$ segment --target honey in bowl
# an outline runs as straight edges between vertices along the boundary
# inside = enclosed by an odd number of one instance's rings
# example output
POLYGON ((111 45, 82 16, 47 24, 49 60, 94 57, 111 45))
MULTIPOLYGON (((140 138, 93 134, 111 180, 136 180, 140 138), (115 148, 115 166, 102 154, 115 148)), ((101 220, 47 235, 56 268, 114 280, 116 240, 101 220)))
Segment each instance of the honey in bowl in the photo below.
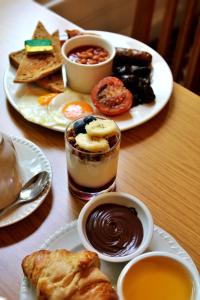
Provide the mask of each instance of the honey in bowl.
POLYGON ((142 300, 146 299, 151 300, 193 300, 194 287, 193 282, 187 270, 178 262, 168 257, 160 256, 151 256, 146 258, 135 263, 128 271, 125 276, 122 287, 123 297, 124 300, 142 300))

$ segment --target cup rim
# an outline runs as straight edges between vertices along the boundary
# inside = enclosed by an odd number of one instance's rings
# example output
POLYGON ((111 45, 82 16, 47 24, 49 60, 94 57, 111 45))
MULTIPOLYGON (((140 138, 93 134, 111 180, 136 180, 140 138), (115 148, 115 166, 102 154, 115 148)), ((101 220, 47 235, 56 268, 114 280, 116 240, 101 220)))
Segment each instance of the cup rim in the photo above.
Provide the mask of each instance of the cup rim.
MULTIPOLYGON (((140 200, 136 197, 130 194, 123 192, 111 192, 107 193, 101 194, 88 201, 82 209, 79 215, 78 220, 77 226, 79 235, 83 244, 85 248, 89 250, 97 253, 100 258, 105 261, 119 263, 129 261, 135 257, 136 257, 145 251, 149 245, 151 241, 153 234, 153 227, 154 229, 153 219, 150 211, 146 205, 140 200), (84 219, 86 214, 89 215, 89 213, 101 204, 106 203, 114 203, 118 204, 123 205, 122 203, 116 202, 108 199, 113 197, 125 199, 124 200, 124 206, 126 201, 131 201, 139 206, 142 210, 148 223, 145 240, 143 236, 143 240, 136 250, 132 253, 124 256, 111 256, 104 254, 100 252, 94 247, 91 244, 86 237, 85 230, 85 224, 84 219)), ((143 223, 141 219, 139 220, 143 223)))
MULTIPOLYGON (((82 119, 87 116, 83 116, 81 117, 71 121, 66 127, 65 130, 65 145, 67 142, 68 147, 72 150, 75 150, 77 154, 78 153, 86 155, 94 156, 106 154, 111 152, 112 151, 117 147, 121 140, 121 132, 118 125, 117 124, 114 120, 112 120, 115 124, 118 130, 117 138, 117 142, 109 149, 105 151, 101 152, 89 152, 82 150, 80 150, 72 146, 68 141, 66 135, 68 128, 75 122, 82 119)), ((91 114, 92 117, 93 116, 102 119, 110 120, 109 119, 103 116, 100 116, 91 114)), ((90 115, 86 115, 89 116, 91 116, 90 115)))
MULTIPOLYGON (((91 34, 85 34, 83 35, 76 36, 70 39, 67 39, 64 43, 61 48, 61 53, 64 59, 69 63, 76 66, 81 66, 85 68, 95 68, 98 66, 102 66, 108 63, 113 60, 114 57, 116 53, 115 46, 106 39, 100 36, 96 36, 91 34), (81 64, 73 61, 69 59, 65 52, 65 48, 66 48, 68 44, 73 43, 73 42, 79 40, 83 40, 87 38, 92 38, 93 40, 97 40, 101 41, 106 44, 110 47, 111 51, 106 49, 109 53, 110 54, 108 58, 105 61, 97 63, 98 64, 81 64)), ((75 48, 78 47, 80 46, 75 46, 75 48)), ((101 46, 104 47, 104 45, 101 46)))
POLYGON ((126 275, 130 268, 138 262, 142 260, 147 258, 156 256, 157 257, 161 256, 170 258, 176 261, 186 268, 195 285, 195 288, 196 292, 194 300, 198 300, 198 296, 200 293, 200 284, 198 271, 183 258, 173 253, 162 251, 153 251, 151 252, 147 252, 140 255, 134 258, 126 264, 124 268, 122 270, 118 278, 117 285, 117 292, 121 300, 124 300, 122 289, 124 280, 126 275))

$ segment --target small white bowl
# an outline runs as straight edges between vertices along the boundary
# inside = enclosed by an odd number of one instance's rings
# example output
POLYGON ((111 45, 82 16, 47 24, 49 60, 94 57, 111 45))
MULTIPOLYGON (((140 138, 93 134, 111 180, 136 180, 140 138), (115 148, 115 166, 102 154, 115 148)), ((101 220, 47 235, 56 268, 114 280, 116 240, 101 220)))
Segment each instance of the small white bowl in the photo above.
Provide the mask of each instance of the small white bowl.
POLYGON ((111 262, 123 262, 128 261, 132 259, 145 251, 149 245, 152 238, 153 232, 153 221, 152 216, 149 210, 144 203, 132 195, 127 193, 119 192, 110 192, 99 195, 91 200, 84 206, 79 215, 78 222, 78 231, 82 242, 85 248, 89 250, 97 253, 100 259, 111 262), (130 208, 131 207, 135 208, 138 217, 142 224, 143 230, 143 238, 139 246, 130 254, 122 256, 112 256, 102 253, 95 248, 93 246, 90 242, 87 236, 86 231, 86 225, 87 219, 89 215, 94 209, 103 204, 116 204, 125 206, 130 208))
MULTIPOLYGON (((123 285, 125 277, 128 271, 138 262, 144 259, 151 257, 167 257, 171 259, 176 261, 182 265, 190 275, 194 285, 194 294, 191 300, 199 300, 200 298, 200 284, 198 271, 190 264, 183 258, 172 253, 163 252, 159 251, 154 251, 156 252, 148 252, 138 256, 131 260, 122 270, 119 276, 117 283, 117 290, 119 297, 120 300, 125 300, 124 296, 123 295, 123 285)), ((162 296, 162 294, 160 298, 161 300, 162 296)))
POLYGON ((61 51, 66 66, 67 74, 67 81, 70 87, 74 90, 83 93, 90 93, 93 87, 103 78, 112 74, 112 69, 113 59, 115 55, 115 49, 113 45, 108 41, 99 36, 91 35, 82 35, 74 37, 66 41, 63 45, 61 51), (82 64, 71 61, 68 57, 69 52, 73 49, 86 45, 91 46, 99 46, 103 48, 108 51, 109 57, 103 62, 96 64, 91 65, 87 64, 82 64))

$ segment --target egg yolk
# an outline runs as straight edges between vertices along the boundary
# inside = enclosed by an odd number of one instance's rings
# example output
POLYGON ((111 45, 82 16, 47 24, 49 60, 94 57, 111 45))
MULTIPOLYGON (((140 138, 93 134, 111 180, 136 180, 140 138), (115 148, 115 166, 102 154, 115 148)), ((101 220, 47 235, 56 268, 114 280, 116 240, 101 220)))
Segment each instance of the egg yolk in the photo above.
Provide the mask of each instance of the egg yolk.
POLYGON ((87 114, 93 113, 93 109, 88 103, 81 101, 73 101, 75 102, 68 103, 63 107, 62 111, 66 118, 73 119, 75 119, 84 115, 87 114))
POLYGON ((43 95, 38 98, 38 101, 40 105, 44 105, 45 106, 49 105, 49 104, 56 95, 58 95, 58 93, 48 93, 50 94, 43 95))

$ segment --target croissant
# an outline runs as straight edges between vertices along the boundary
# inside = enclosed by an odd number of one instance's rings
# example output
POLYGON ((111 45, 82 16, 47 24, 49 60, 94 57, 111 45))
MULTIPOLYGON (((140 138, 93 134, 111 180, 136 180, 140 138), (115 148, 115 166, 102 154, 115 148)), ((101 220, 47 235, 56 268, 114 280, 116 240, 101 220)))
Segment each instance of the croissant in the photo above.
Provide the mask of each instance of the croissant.
POLYGON ((33 253, 25 257, 22 262, 22 268, 25 275, 36 288, 37 295, 37 299, 42 300, 117 300, 118 298, 116 293, 108 279, 99 269, 100 262, 96 253, 84 250, 75 253, 64 249, 51 251, 47 250, 41 250, 33 253))

